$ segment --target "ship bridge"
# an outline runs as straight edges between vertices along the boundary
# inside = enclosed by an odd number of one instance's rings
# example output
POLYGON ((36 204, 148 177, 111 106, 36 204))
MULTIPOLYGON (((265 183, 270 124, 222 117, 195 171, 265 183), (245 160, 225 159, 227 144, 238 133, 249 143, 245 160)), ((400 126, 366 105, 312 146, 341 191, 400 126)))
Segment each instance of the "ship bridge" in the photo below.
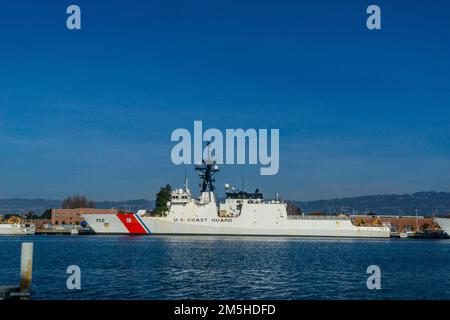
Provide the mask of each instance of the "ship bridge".
POLYGON ((250 199, 254 200, 259 199, 263 200, 263 194, 258 191, 258 189, 253 193, 246 192, 244 191, 226 192, 226 198, 229 199, 250 199))

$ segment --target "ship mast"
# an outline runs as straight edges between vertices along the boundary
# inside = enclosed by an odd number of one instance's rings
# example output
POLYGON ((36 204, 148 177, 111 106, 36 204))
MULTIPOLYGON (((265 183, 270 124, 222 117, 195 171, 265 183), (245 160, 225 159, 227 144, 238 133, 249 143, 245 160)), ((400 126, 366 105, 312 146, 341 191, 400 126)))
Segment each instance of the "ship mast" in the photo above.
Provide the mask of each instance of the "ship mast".
POLYGON ((196 171, 199 171, 199 177, 201 178, 200 189, 202 193, 207 191, 214 192, 215 188, 214 184, 215 180, 213 177, 214 174, 219 171, 219 168, 215 161, 210 159, 210 143, 207 144, 208 152, 208 157, 206 161, 203 159, 201 165, 196 165, 195 168, 196 171))

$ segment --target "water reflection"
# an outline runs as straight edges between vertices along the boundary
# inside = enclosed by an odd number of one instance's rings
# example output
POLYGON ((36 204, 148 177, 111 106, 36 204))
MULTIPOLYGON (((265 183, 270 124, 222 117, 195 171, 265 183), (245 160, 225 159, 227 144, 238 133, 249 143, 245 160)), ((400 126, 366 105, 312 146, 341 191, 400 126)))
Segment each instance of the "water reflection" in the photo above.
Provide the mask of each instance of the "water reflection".
POLYGON ((276 237, 164 236, 136 237, 122 236, 37 236, 32 238, 8 237, 0 239, 0 283, 11 283, 11 276, 18 273, 20 250, 20 242, 32 240, 35 244, 35 265, 33 279, 34 298, 41 299, 450 299, 450 280, 447 273, 450 263, 450 241, 409 240, 327 239, 276 237), (366 267, 372 264, 380 265, 382 272, 382 291, 369 291, 366 286, 366 267), (66 267, 72 264, 80 266, 82 273, 82 291, 67 291, 65 284, 67 278, 66 267))

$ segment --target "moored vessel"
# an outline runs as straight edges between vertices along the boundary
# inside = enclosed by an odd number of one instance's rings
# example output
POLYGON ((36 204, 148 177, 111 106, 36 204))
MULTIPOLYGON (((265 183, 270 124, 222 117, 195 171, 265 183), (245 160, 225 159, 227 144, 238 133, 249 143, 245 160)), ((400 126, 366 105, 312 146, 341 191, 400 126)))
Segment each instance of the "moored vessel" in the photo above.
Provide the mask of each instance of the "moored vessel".
POLYGON ((4 224, 0 224, 0 235, 31 235, 35 234, 35 229, 33 225, 16 224, 2 223, 4 224))
POLYGON ((184 188, 172 190, 171 199, 167 204, 167 211, 161 216, 150 216, 145 210, 141 210, 136 213, 116 214, 85 214, 83 217, 96 234, 180 234, 203 235, 242 235, 265 236, 296 236, 329 237, 380 238, 390 238, 390 229, 389 225, 379 226, 355 226, 350 216, 331 216, 287 215, 287 203, 277 198, 266 201, 258 190, 252 193, 230 189, 229 184, 225 185, 226 193, 226 200, 217 206, 215 198, 213 175, 219 171, 218 166, 214 162, 204 163, 195 167, 201 178, 201 189, 199 198, 193 198, 186 181, 184 188))

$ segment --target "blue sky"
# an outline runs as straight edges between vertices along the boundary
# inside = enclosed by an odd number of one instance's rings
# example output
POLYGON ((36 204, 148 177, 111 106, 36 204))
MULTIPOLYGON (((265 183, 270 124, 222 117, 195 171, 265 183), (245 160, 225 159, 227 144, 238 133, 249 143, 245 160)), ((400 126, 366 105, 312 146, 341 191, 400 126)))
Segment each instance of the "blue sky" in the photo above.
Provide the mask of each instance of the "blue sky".
MULTIPOLYGON (((202 120, 205 128, 280 128, 280 170, 276 176, 259 176, 259 166, 223 166, 217 180, 219 192, 226 181, 239 187, 243 176, 248 189, 260 188, 268 197, 279 191, 286 199, 308 200, 382 193, 407 193, 426 190, 450 191, 450 62, 450 5, 448 1, 255 1, 39 1, 7 0, 0 3, 0 197, 60 198, 77 193, 98 200, 152 198, 161 184, 182 185, 186 167, 172 165, 170 133, 177 128, 192 128, 194 120, 202 120), (78 4, 82 11, 82 31, 70 31, 65 28, 66 9, 69 4, 78 4), (370 31, 365 27, 366 7, 377 3, 382 9, 382 30, 370 31)), ((188 176, 197 183, 193 170, 188 166, 188 176)))

